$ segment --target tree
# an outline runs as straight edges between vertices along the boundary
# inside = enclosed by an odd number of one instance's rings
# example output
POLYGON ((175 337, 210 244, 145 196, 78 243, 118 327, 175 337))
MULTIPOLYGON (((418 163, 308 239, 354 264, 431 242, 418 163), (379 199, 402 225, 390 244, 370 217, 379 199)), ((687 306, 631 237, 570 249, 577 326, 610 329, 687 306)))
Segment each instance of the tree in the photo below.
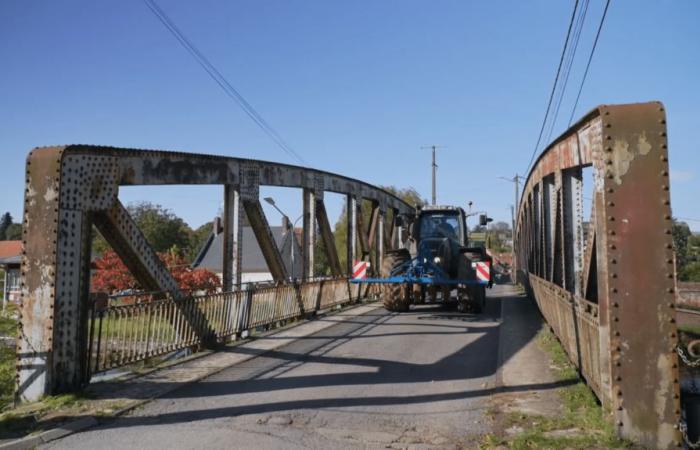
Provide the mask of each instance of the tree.
POLYGON ((689 245, 688 247, 689 240, 692 234, 688 225, 684 222, 680 222, 673 218, 672 233, 674 249, 676 254, 676 264, 678 273, 681 273, 689 261, 689 245))
POLYGON ((13 222, 13 218, 9 212, 5 212, 0 219, 0 240, 6 240, 6 234, 7 230, 13 222))
POLYGON ((22 236, 22 225, 17 223, 11 223, 7 228, 5 232, 5 240, 20 240, 22 236))
MULTIPOLYGON (((110 249, 94 262, 95 268, 92 279, 92 291, 97 292, 103 292, 111 294, 122 291, 142 288, 115 252, 110 249)), ((179 254, 175 252, 166 252, 157 254, 161 260, 170 271, 181 289, 185 291, 204 291, 208 293, 215 292, 220 283, 219 278, 213 273, 203 268, 192 269, 185 259, 179 254)))
POLYGON ((186 255, 189 261, 194 261, 199 252, 213 230, 213 222, 211 221, 202 225, 196 229, 190 232, 190 244, 187 250, 186 255))
POLYGON ((679 281, 690 282, 700 282, 700 262, 696 261, 688 264, 680 270, 679 269, 678 275, 679 281))
POLYGON ((493 231, 500 232, 510 232, 511 229, 509 224, 505 222, 501 221, 497 222, 495 222, 490 225, 491 230, 493 231))
POLYGON ((148 202, 131 203, 127 208, 131 216, 147 240, 156 252, 166 252, 175 246, 183 250, 190 248, 190 236, 191 230, 185 222, 171 211, 159 205, 148 202))
MULTIPOLYGON (((132 218, 151 246, 157 252, 167 252, 175 247, 184 255, 190 256, 192 252, 192 230, 184 221, 170 210, 159 205, 146 202, 128 204, 127 209, 132 218)), ((93 254, 100 255, 111 248, 99 233, 95 233, 95 238, 93 244, 93 254)))

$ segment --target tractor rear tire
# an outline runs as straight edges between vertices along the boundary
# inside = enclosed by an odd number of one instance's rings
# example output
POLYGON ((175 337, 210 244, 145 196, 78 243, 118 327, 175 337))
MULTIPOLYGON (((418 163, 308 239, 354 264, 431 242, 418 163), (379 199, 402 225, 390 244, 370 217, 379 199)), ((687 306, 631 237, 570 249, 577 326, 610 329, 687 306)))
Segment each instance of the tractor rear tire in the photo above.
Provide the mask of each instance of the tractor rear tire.
MULTIPOLYGON (((392 312, 408 312, 411 301, 411 291, 407 283, 388 283, 382 285, 383 303, 385 309, 392 312)), ((381 274, 382 278, 387 278, 391 276, 393 270, 410 260, 410 253, 405 249, 399 249, 399 250, 387 252, 382 261, 381 274)))
POLYGON ((484 286, 479 285, 475 287, 474 291, 475 295, 473 306, 473 311, 477 314, 481 314, 485 310, 486 294, 484 286))

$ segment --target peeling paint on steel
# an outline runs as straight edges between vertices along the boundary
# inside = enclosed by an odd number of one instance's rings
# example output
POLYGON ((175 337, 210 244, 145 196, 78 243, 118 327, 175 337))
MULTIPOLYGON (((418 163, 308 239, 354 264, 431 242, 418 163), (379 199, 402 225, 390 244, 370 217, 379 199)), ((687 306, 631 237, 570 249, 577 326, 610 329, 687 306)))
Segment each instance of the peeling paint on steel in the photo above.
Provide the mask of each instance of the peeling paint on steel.
POLYGON ((522 194, 516 228, 519 276, 533 294, 543 314, 561 340, 569 355, 603 403, 614 414, 618 434, 644 446, 659 448, 675 448, 680 441, 677 425, 680 410, 677 357, 673 351, 677 338, 674 316, 674 278, 666 132, 664 109, 660 103, 602 106, 590 113, 551 144, 539 158, 529 175, 522 194), (567 255, 579 248, 573 236, 564 235, 560 242, 557 232, 553 243, 547 241, 540 224, 547 223, 546 212, 558 202, 555 230, 570 230, 575 216, 563 214, 573 208, 579 213, 579 200, 568 198, 567 175, 588 165, 593 165, 593 198, 590 230, 583 258, 584 288, 591 276, 597 287, 597 313, 591 318, 581 313, 583 307, 590 307, 587 288, 579 292, 576 274, 577 294, 567 300, 569 276, 578 259, 567 259, 567 255), (550 173, 555 175, 555 194, 538 198, 539 186, 550 173), (554 268, 550 270, 541 263, 551 245, 554 268))

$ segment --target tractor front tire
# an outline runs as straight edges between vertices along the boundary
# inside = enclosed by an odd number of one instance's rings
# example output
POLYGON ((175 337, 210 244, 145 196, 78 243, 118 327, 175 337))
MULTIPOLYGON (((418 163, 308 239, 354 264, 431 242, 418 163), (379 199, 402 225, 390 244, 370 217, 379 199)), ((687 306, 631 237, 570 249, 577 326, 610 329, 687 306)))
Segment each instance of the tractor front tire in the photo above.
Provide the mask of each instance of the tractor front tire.
MULTIPOLYGON (((411 290, 407 283, 388 283, 382 285, 383 303, 385 309, 392 312, 404 312, 408 311, 411 300, 410 296, 411 290)), ((399 249, 399 250, 387 252, 382 261, 381 272, 382 278, 389 278, 394 270, 406 262, 410 260, 410 255, 407 249, 399 249)))

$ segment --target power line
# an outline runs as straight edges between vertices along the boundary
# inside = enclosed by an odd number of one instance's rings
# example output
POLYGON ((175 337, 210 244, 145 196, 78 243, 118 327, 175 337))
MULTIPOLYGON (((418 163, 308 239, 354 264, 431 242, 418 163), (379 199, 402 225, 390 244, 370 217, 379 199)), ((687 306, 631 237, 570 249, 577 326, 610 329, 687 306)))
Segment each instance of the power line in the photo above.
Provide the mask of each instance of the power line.
POLYGON ((579 0, 576 0, 569 24, 565 41, 557 71, 545 114, 536 144, 533 151, 525 173, 528 173, 535 156, 538 149, 551 107, 553 98, 558 82, 566 51, 577 11, 579 0))
POLYGON ((301 163, 306 164, 302 157, 289 146, 276 130, 270 125, 240 93, 210 62, 186 37, 160 7, 156 4, 154 0, 143 0, 146 5, 149 9, 217 84, 221 87, 228 96, 238 104, 249 117, 264 132, 286 153, 301 163))
POLYGON ((587 62, 586 68, 583 75, 577 95, 570 117, 568 124, 570 126, 574 116, 587 75, 588 74, 592 59, 596 49, 597 45, 606 16, 611 0, 607 0, 605 6, 598 28, 594 42, 587 62))
POLYGON ((548 134, 545 142, 550 142, 554 130, 558 119, 558 115, 565 95, 568 82, 579 43, 590 0, 584 0, 583 7, 581 8, 574 26, 574 35, 573 44, 566 60, 564 68, 564 75, 562 87, 559 90, 558 100, 556 102, 556 106, 550 126, 548 134))

